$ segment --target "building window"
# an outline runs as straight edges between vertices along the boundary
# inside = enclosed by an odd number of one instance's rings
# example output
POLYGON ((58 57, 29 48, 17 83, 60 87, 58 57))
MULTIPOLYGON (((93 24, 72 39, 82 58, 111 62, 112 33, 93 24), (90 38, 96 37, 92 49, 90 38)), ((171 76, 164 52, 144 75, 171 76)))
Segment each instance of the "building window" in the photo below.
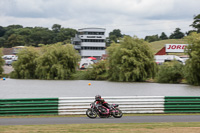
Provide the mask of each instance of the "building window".
POLYGON ((82 35, 104 35, 104 32, 90 32, 84 31, 86 32, 80 32, 77 34, 82 35))
POLYGON ((81 47, 81 50, 105 50, 105 47, 81 47))
POLYGON ((94 42, 101 43, 106 41, 103 39, 83 39, 80 41, 85 42, 94 42))

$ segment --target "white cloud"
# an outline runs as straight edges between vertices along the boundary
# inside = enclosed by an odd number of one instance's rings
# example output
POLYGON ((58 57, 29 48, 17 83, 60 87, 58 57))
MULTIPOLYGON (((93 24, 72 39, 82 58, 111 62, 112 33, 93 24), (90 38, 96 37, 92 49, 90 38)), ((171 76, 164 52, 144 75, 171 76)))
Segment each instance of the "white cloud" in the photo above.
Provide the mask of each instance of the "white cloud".
POLYGON ((121 29, 122 33, 132 35, 130 36, 136 35, 140 37, 145 37, 146 35, 159 34, 162 32, 169 34, 174 31, 175 28, 180 27, 184 32, 190 29, 189 25, 193 22, 193 15, 196 15, 200 13, 200 1, 194 0, 130 0, 0 0, 0 25, 5 26, 13 24, 20 24, 24 26, 36 26, 51 27, 54 23, 60 24, 64 27, 68 27, 77 29, 87 27, 104 27, 107 29, 107 33, 114 29, 121 29))

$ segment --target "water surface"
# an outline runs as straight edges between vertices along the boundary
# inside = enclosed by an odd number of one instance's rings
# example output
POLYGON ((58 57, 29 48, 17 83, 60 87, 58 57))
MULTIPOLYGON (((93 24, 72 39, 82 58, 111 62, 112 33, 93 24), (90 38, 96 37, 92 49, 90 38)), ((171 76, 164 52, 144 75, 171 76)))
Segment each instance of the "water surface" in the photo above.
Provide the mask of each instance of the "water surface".
POLYGON ((11 79, 7 79, 4 81, 0 80, 0 99, 7 98, 40 98, 45 97, 43 98, 54 97, 92 97, 98 94, 105 96, 200 96, 200 86, 193 86, 185 84, 171 84, 149 83, 144 83, 122 82, 118 82, 100 81, 78 80, 21 80, 11 79), (88 83, 92 83, 89 87, 88 83))

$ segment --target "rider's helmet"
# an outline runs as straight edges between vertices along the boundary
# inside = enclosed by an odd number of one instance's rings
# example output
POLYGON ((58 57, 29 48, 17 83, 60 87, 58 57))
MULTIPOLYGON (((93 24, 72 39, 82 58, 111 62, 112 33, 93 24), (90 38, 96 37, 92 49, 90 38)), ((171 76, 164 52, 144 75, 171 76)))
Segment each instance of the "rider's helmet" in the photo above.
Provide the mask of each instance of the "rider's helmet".
POLYGON ((97 101, 101 100, 101 96, 100 95, 96 95, 95 98, 96 102, 97 101))

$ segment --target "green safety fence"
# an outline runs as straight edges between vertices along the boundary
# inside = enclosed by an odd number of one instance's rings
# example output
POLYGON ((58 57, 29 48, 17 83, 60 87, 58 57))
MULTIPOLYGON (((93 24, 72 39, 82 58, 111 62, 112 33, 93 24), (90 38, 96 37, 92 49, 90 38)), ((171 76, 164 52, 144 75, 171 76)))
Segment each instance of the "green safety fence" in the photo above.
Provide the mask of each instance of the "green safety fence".
MULTIPOLYGON (((88 101, 83 98, 81 99, 81 103, 79 98, 75 97, 73 99, 73 97, 69 99, 63 98, 31 98, 9 99, 0 99, 0 116, 15 115, 43 115, 48 114, 61 115, 66 113, 65 111, 67 111, 67 113, 74 113, 75 112, 77 106, 77 110, 80 111, 80 110, 84 112, 87 107, 86 106, 81 104, 87 103, 89 107, 89 105, 88 101), (78 104, 77 104, 76 100, 79 100, 78 104)), ((133 98, 129 98, 129 100, 128 101, 126 97, 122 97, 127 100, 125 100, 126 104, 129 103, 134 103, 135 108, 134 106, 131 110, 130 106, 128 109, 124 107, 123 111, 129 111, 129 113, 135 109, 137 109, 136 113, 141 113, 145 108, 145 110, 151 106, 150 109, 154 109, 158 108, 161 113, 196 113, 200 112, 200 96, 164 96, 158 99, 160 103, 157 107, 158 101, 153 101, 156 103, 152 105, 146 105, 146 104, 141 107, 140 106, 141 111, 136 108, 135 103, 137 103, 137 100, 133 102, 133 98)), ((151 98, 150 96, 146 98, 152 104, 151 98)), ((141 101, 144 100, 141 96, 140 103, 145 102, 149 102, 147 101, 141 101)), ((123 103, 121 103, 120 107, 123 108, 123 103)), ((152 112, 155 113, 157 112, 152 112)))
POLYGON ((167 113, 196 113, 200 112, 200 96, 167 96, 165 97, 164 108, 164 112, 167 113))
POLYGON ((52 114, 58 114, 58 98, 22 98, 18 99, 0 99, 0 116, 9 115, 35 115, 52 114))

